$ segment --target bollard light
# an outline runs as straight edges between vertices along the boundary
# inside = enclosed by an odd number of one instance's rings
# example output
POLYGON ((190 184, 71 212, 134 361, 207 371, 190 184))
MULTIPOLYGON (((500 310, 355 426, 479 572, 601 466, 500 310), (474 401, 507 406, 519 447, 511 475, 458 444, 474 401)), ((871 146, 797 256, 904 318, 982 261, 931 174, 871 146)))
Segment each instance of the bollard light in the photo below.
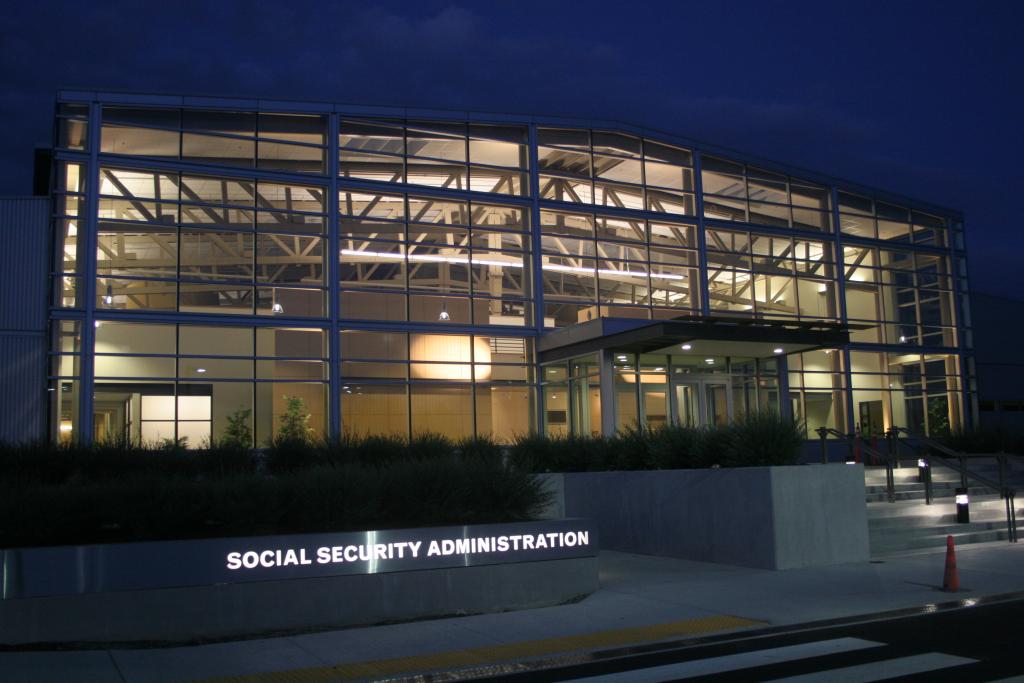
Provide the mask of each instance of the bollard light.
POLYGON ((918 481, 923 483, 926 479, 927 470, 929 466, 927 459, 923 458, 919 458, 917 462, 918 470, 918 481))
POLYGON ((955 499, 958 523, 969 523, 969 503, 968 490, 965 488, 957 488, 956 491, 955 499))

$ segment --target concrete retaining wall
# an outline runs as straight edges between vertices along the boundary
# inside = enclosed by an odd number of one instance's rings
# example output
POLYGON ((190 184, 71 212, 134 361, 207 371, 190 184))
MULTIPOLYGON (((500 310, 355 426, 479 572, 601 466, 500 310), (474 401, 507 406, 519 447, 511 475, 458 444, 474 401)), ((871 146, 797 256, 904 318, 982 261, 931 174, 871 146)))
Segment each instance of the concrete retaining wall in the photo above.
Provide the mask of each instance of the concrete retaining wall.
POLYGON ((0 639, 1 643, 185 641, 266 633, 325 629, 453 614, 491 612, 559 604, 595 591, 598 587, 597 557, 407 572, 150 590, 0 601, 0 639))
POLYGON ((824 465, 688 470, 547 474, 549 489, 563 496, 551 504, 565 516, 591 518, 596 523, 601 549, 606 549, 771 569, 783 569, 869 560, 863 466, 836 464, 824 465))
POLYGON ((598 589, 598 536, 589 520, 554 520, 443 527, 7 549, 0 550, 0 644, 182 641, 335 628, 445 615, 499 611, 553 605, 586 595, 598 589))

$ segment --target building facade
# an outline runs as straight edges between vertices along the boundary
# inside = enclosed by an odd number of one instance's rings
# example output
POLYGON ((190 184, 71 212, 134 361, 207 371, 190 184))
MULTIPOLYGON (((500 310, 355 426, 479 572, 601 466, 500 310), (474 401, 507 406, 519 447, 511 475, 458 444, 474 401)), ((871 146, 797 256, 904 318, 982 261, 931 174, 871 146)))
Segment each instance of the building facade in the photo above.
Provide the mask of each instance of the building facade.
POLYGON ((717 425, 763 409, 794 415, 807 424, 874 435, 893 425, 936 435, 971 422, 973 410, 962 216, 952 211, 619 123, 323 104, 61 91, 58 97, 52 180, 53 248, 49 383, 51 436, 65 439, 206 442, 243 423, 261 446, 290 418, 300 417, 315 433, 490 435, 504 442, 526 432, 606 434, 631 426, 717 425))

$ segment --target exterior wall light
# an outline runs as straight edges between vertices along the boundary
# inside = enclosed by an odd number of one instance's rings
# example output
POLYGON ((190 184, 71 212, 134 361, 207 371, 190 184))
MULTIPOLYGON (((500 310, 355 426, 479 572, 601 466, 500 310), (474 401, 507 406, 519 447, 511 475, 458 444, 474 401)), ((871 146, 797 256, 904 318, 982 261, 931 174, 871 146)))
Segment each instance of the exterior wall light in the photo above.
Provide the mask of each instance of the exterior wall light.
POLYGON ((201 367, 196 369, 196 373, 201 374, 202 374, 206 373, 206 369, 201 367))
POLYGON ((688 343, 681 345, 681 349, 685 351, 688 351, 692 349, 692 345, 688 343))
POLYGON ((443 303, 441 312, 439 313, 438 320, 441 321, 450 321, 450 316, 448 312, 447 313, 446 303, 443 303))
POLYGON ((706 364, 710 365, 714 365, 715 361, 714 358, 706 358, 705 361, 706 364))
POLYGON ((781 347, 777 347, 773 349, 773 353, 777 355, 783 353, 784 351, 785 350, 781 347))
POLYGON ((970 523, 968 488, 957 488, 955 498, 957 521, 959 523, 970 523))

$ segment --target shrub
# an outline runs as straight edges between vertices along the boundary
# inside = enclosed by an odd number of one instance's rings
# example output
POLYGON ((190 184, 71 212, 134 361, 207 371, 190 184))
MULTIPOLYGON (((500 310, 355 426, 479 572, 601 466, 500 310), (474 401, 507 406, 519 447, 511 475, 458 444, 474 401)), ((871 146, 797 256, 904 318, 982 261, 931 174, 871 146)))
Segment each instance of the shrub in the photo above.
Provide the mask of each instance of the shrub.
POLYGON ((668 425, 652 431, 649 436, 647 467, 654 469, 680 469, 706 466, 700 460, 702 431, 691 427, 668 425))
POLYGON ((322 443, 315 443, 310 439, 287 438, 279 436, 273 439, 266 450, 266 466, 269 473, 280 474, 305 469, 325 463, 324 453, 330 449, 322 443))
POLYGON ((449 437, 437 433, 427 432, 416 433, 410 440, 407 449, 408 457, 412 459, 430 459, 448 457, 454 452, 456 445, 449 437))
POLYGON ((535 434, 518 437, 510 448, 510 460, 519 468, 535 472, 575 472, 608 469, 609 463, 614 461, 612 444, 610 440, 597 436, 555 435, 551 437, 535 434))
POLYGON ((631 470, 650 469, 651 465, 649 452, 650 432, 645 432, 637 425, 632 425, 624 429, 609 440, 605 461, 600 469, 615 470, 631 470))
POLYGON ((804 439, 804 431, 800 423, 792 419, 784 418, 773 412, 751 413, 736 421, 728 431, 729 436, 724 445, 721 464, 729 467, 744 466, 792 465, 798 462, 804 439))
POLYGON ((455 450, 464 461, 495 461, 500 462, 503 458, 503 447, 490 436, 474 436, 461 439, 455 443, 455 450))
POLYGON ((546 502, 546 495, 535 476, 494 459, 464 459, 450 454, 444 457, 395 462, 384 467, 369 467, 352 463, 335 466, 318 466, 270 477, 242 473, 217 479, 166 478, 154 473, 88 482, 23 486, 0 482, 0 547, 154 540, 224 536, 377 529, 500 522, 532 518, 546 502))
POLYGON ((324 463, 334 466, 350 463, 355 463, 378 466, 405 459, 407 455, 408 444, 404 438, 391 435, 361 435, 347 432, 340 437, 325 441, 322 447, 324 463))

